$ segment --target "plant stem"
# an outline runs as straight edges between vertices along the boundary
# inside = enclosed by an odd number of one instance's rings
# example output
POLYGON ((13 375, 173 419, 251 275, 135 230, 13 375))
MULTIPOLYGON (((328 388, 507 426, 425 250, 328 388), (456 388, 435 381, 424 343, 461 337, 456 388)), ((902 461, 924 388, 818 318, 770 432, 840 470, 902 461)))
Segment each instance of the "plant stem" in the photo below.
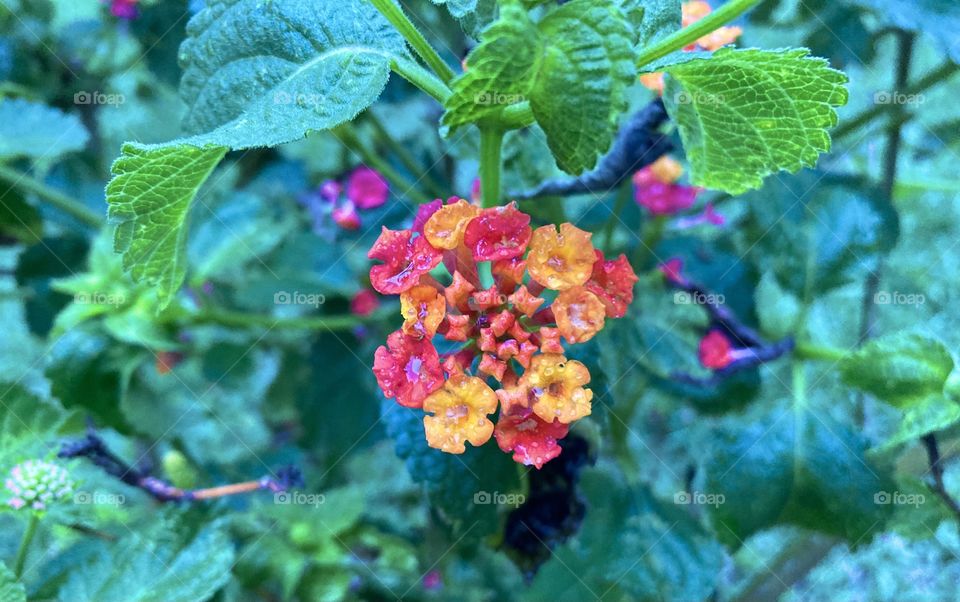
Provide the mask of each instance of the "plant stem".
POLYGON ((25 563, 29 548, 36 533, 40 521, 39 516, 35 513, 31 512, 30 520, 20 542, 15 559, 14 566, 14 574, 18 579, 22 576, 25 563))
MULTIPOLYGON (((847 120, 833 131, 833 138, 838 139, 859 130, 864 126, 883 114, 903 108, 895 103, 888 104, 876 104, 871 108, 847 120)), ((906 88, 903 94, 909 96, 918 94, 956 73, 960 70, 960 66, 948 59, 947 61, 906 88)))
POLYGON ((645 222, 643 226, 643 235, 634 253, 633 264, 636 269, 645 269, 648 257, 655 257, 654 250, 661 240, 665 231, 667 222, 667 216, 661 215, 655 215, 645 222))
POLYGON ((497 124, 480 124, 480 176, 483 207, 487 208, 499 205, 501 192, 501 178, 502 160, 501 155, 504 132, 497 124))
POLYGON ((529 101, 522 102, 510 105, 504 108, 500 115, 500 123, 506 130, 521 129, 533 124, 536 121, 529 101))
POLYGON ((849 354, 841 349, 816 345, 802 342, 798 342, 795 347, 794 356, 799 359, 812 360, 820 360, 836 362, 841 360, 849 354))
POLYGON ((933 477, 933 481, 932 489, 944 502, 960 521, 960 504, 950 495, 945 486, 943 479, 944 470, 935 433, 929 433, 921 438, 927 453, 930 466, 930 472, 933 477))
POLYGON ((376 131, 378 136, 391 150, 410 173, 419 174, 421 180, 428 190, 431 196, 438 198, 446 198, 446 192, 418 162, 406 148, 392 136, 374 111, 368 110, 365 115, 376 131))
POLYGON ((315 316, 297 317, 277 317, 266 315, 219 309, 208 309, 199 314, 196 319, 199 322, 211 322, 222 325, 243 327, 254 326, 261 326, 272 328, 343 331, 351 329, 362 324, 362 320, 356 316, 348 315, 315 316))
POLYGON ((101 227, 105 220, 97 213, 88 208, 82 203, 47 185, 30 175, 0 164, 0 178, 12 186, 28 192, 32 192, 49 204, 74 217, 85 224, 95 228, 101 227))
POLYGON ((630 199, 632 191, 632 184, 626 182, 621 185, 617 195, 615 203, 610 216, 607 221, 604 228, 604 243, 608 250, 612 242, 613 235, 618 216, 623 211, 630 199))
POLYGON ((637 60, 637 67, 641 68, 653 62, 685 47, 693 43, 698 39, 718 29, 739 16, 760 2, 760 0, 730 0, 717 9, 698 21, 684 28, 641 50, 637 60))
POLYGON ((454 77, 454 72, 442 59, 416 27, 405 14, 399 5, 394 3, 394 0, 369 0, 377 9, 399 32, 413 48, 417 53, 442 81, 447 85, 454 77))
POLYGON ((421 90, 433 97, 441 104, 445 102, 452 92, 445 83, 413 61, 401 58, 391 58, 391 68, 399 75, 421 90))
POLYGON ((416 184, 411 182, 377 153, 362 142, 352 122, 347 122, 338 127, 334 132, 344 145, 360 157, 363 163, 375 169, 388 180, 393 187, 399 190, 399 195, 417 198, 421 203, 426 201, 426 195, 418 189, 416 184))

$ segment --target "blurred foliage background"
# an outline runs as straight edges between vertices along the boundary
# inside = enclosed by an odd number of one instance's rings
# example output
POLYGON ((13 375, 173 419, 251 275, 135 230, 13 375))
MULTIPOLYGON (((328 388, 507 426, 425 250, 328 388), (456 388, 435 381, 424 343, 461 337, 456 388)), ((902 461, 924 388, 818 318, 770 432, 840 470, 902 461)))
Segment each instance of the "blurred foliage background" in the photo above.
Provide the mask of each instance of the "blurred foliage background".
MULTIPOLYGON (((805 46, 850 76, 850 100, 819 169, 770 177, 762 189, 734 197, 708 191, 699 195, 726 217, 723 227, 654 221, 633 202, 630 181, 606 196, 545 197, 520 203, 540 223, 574 221, 610 253, 626 252, 641 277, 633 310, 576 354, 594 374, 595 412, 564 441, 564 454, 538 471, 517 465, 490 444, 456 458, 426 447, 420 415, 381 398, 370 370, 374 350, 399 323, 399 304, 384 297, 370 316, 358 315, 355 296, 368 288, 366 251, 383 226, 408 227, 419 203, 438 197, 471 195, 479 139, 472 128, 442 138, 437 103, 395 77, 378 103, 351 124, 274 149, 230 153, 201 192, 190 218, 188 283, 169 307, 158 313, 155 291, 130 281, 112 247, 112 228, 105 224, 104 188, 123 141, 162 142, 181 135, 177 53, 186 22, 203 1, 144 0, 135 19, 118 19, 98 0, 0 0, 0 416, 0 473, 29 458, 53 459, 63 439, 82 437, 88 419, 120 458, 182 488, 259 479, 293 463, 306 477, 301 497, 277 498, 270 491, 202 503, 163 504, 82 460, 64 462, 85 498, 51 508, 40 524, 18 580, 11 571, 29 517, 8 507, 0 515, 0 599, 7 600, 548 600, 956 600, 960 566, 957 516, 945 499, 960 499, 960 402, 951 373, 960 333, 960 182, 958 176, 960 8, 946 0, 768 0, 742 20, 741 47, 805 46), (908 388, 893 406, 847 385, 861 377, 840 372, 836 362, 786 357, 709 387, 680 383, 675 372, 707 377, 696 356, 707 318, 697 306, 678 304, 655 267, 670 257, 683 257, 686 272, 771 341, 791 335, 812 345, 853 350, 867 337, 920 337, 917 361, 890 370, 943 369, 940 389, 908 388), (338 225, 317 192, 325 180, 343 182, 361 164, 377 169, 391 185, 388 202, 360 213, 356 231, 338 225), (677 503, 682 492, 724 493, 723 504, 677 503), (942 462, 932 472, 922 435, 936 432, 942 462), (276 304, 280 293, 317 295, 316 305, 276 304)), ((495 9, 493 0, 408 0, 404 5, 436 46, 463 58, 495 9)), ((506 137, 505 190, 522 192, 560 175, 536 127, 506 137)), ((655 98, 639 85, 630 91, 633 111, 655 98)), ((864 360, 867 371, 891 359, 879 352, 864 360)))

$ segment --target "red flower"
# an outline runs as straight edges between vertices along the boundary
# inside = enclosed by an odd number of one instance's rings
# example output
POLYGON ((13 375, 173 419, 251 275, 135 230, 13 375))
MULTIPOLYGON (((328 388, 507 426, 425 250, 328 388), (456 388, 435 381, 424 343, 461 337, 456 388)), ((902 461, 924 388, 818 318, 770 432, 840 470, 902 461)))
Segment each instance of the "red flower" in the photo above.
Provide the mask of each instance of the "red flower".
POLYGON ((515 202, 505 206, 485 209, 467 225, 464 237, 465 244, 471 250, 476 261, 492 261, 520 256, 524 253, 531 237, 530 216, 517 210, 515 202))
POLYGON ((590 280, 586 283, 585 288, 599 297, 605 308, 607 317, 618 318, 623 317, 634 297, 634 286, 638 279, 625 255, 621 254, 616 260, 605 260, 603 253, 597 249, 596 254, 596 260, 590 280))
POLYGON ((359 316, 368 316, 374 312, 380 305, 379 298, 373 290, 369 289, 363 289, 355 294, 352 298, 350 304, 350 310, 352 314, 359 316))
POLYGON ((429 395, 443 386, 444 380, 438 354, 432 343, 427 339, 420 339, 405 335, 401 330, 388 335, 387 346, 381 346, 376 350, 373 370, 383 394, 388 398, 396 397, 398 403, 406 407, 420 408, 429 395))
POLYGON ((349 177, 347 185, 347 197, 361 209, 371 209, 381 206, 386 202, 389 192, 388 184, 377 171, 365 166, 360 166, 353 171, 349 177))
POLYGON ((701 339, 699 346, 699 357, 701 364, 707 368, 714 370, 722 369, 728 366, 734 359, 732 352, 732 346, 728 338, 720 330, 713 330, 701 339))
POLYGON ((544 463, 558 456, 563 451, 557 442, 568 434, 569 426, 556 420, 550 424, 531 412, 528 416, 502 415, 495 426, 494 435, 500 448, 505 452, 513 452, 513 458, 515 462, 526 465, 533 465, 540 469, 544 463))
POLYGON ((683 284, 686 279, 682 276, 683 260, 675 257, 660 265, 658 268, 668 281, 675 284, 683 284))
POLYGON ((414 238, 411 230, 392 231, 383 226, 381 234, 368 253, 368 258, 381 260, 385 264, 373 266, 370 271, 371 284, 381 294, 399 294, 411 288, 417 284, 421 276, 438 266, 441 260, 441 253, 430 245, 422 235, 414 238))

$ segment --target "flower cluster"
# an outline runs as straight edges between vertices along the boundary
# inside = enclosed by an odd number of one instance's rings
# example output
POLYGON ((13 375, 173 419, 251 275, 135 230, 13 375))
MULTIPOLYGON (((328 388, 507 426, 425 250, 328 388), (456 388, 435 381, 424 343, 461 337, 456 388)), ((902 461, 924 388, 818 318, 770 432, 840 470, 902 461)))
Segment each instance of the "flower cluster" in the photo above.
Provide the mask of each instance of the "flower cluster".
POLYGON ((373 169, 361 165, 353 171, 347 179, 346 186, 335 180, 325 180, 314 193, 304 196, 301 201, 311 213, 314 223, 314 230, 319 234, 326 234, 327 224, 330 219, 339 227, 346 230, 358 230, 361 225, 361 216, 359 212, 373 209, 381 206, 388 200, 389 186, 380 173, 373 169))
POLYGON ((677 184, 683 173, 683 168, 680 163, 668 155, 664 155, 651 164, 636 172, 633 177, 635 201, 654 215, 672 215, 690 208, 694 203, 702 188, 677 184))
MULTIPOLYGON (((686 52, 699 50, 714 51, 726 45, 731 44, 742 34, 742 28, 735 26, 724 26, 696 40, 696 42, 684 48, 686 52)), ((712 8, 708 2, 699 0, 682 3, 682 27, 686 27, 700 20, 712 12, 712 8)), ((664 88, 664 77, 662 72, 642 74, 639 79, 642 85, 662 95, 664 88)))
POLYGON ((538 468, 561 452, 558 440, 566 436, 571 423, 591 413, 590 373, 583 363, 566 358, 562 339, 571 344, 587 341, 603 328, 606 318, 623 317, 632 299, 637 278, 624 255, 610 261, 591 244, 591 234, 568 223, 531 228, 530 216, 518 210, 515 204, 483 210, 461 199, 451 198, 446 205, 439 200, 422 206, 412 229, 401 231, 384 229, 367 256, 381 262, 370 270, 371 285, 382 294, 400 295, 403 324, 376 352, 373 368, 383 393, 405 407, 421 408, 430 414, 423 419, 428 445, 450 453, 463 453, 467 442, 478 447, 494 436, 501 449, 512 454, 515 461, 538 468), (439 335, 459 348, 441 357, 432 340, 439 335), (443 263, 447 276, 431 273, 443 263), (488 417, 499 409, 496 425, 488 417))
POLYGON ((36 511, 42 511, 47 509, 51 503, 71 495, 74 489, 74 484, 66 470, 56 464, 40 460, 28 460, 14 467, 5 483, 6 489, 14 496, 6 503, 15 509, 27 508, 36 511))

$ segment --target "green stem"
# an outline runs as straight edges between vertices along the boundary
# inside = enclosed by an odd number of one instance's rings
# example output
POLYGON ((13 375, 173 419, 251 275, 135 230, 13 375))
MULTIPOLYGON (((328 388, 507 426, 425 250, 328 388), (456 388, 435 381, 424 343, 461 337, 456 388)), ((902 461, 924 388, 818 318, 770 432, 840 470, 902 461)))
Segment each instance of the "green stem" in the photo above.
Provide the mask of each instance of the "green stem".
POLYGON ((447 195, 445 191, 417 161, 404 145, 399 142, 392 136, 383 123, 376 115, 374 111, 370 110, 365 114, 368 120, 375 130, 380 140, 384 142, 403 164, 411 174, 420 174, 420 179, 428 190, 431 196, 444 199, 447 195))
POLYGON ((399 32, 433 71, 446 85, 456 76, 452 69, 447 65, 396 3, 392 0, 369 0, 377 9, 399 32))
POLYGON ((482 204, 485 208, 498 206, 500 202, 501 190, 501 178, 502 162, 501 155, 504 132, 498 125, 484 124, 480 126, 480 174, 482 198, 482 204))
POLYGON ((346 331, 362 324, 363 320, 356 316, 350 315, 315 316, 297 317, 279 317, 228 310, 216 309, 207 309, 195 317, 196 321, 202 323, 214 323, 226 326, 244 327, 259 326, 270 328, 316 330, 346 331))
POLYGON ((29 522, 20 542, 15 559, 14 566, 14 574, 18 579, 22 576, 25 563, 29 548, 35 535, 40 521, 39 516, 35 513, 31 512, 31 516, 29 522))
POLYGON ((520 129, 531 125, 536 121, 529 101, 522 102, 510 105, 504 108, 500 115, 500 122, 501 126, 508 130, 520 129))
POLYGON ((79 201, 68 196, 27 174, 0 164, 0 179, 8 182, 11 186, 35 194, 50 205, 59 209, 91 227, 98 228, 103 225, 104 219, 97 213, 87 207, 79 201))
POLYGON ((609 252, 616 223, 618 220, 618 215, 623 212, 632 195, 632 184, 628 183, 621 184, 612 212, 605 225, 604 230, 604 237, 605 245, 609 252))
POLYGON ((400 58, 393 58, 391 61, 391 68, 399 75, 421 90, 433 97, 442 104, 452 93, 447 85, 431 73, 424 69, 414 61, 400 58))
POLYGON ((816 345, 802 342, 798 342, 795 347, 794 356, 799 359, 810 360, 821 360, 835 362, 839 361, 848 356, 847 352, 841 349, 816 345))
MULTIPOLYGON (((857 131, 878 117, 885 114, 898 111, 901 107, 893 102, 889 104, 876 104, 871 108, 847 120, 833 131, 833 138, 838 139, 857 131)), ((954 74, 960 71, 960 65, 948 60, 940 66, 907 87, 903 94, 907 96, 914 96, 919 94, 954 74)))
POLYGON ((352 122, 347 122, 338 127, 334 132, 345 146, 359 156, 364 164, 375 169, 389 182, 399 195, 419 199, 419 202, 426 202, 428 196, 417 188, 417 184, 412 182, 396 170, 380 155, 363 143, 352 122))
POLYGON ((650 217, 650 219, 644 223, 644 232, 639 245, 636 249, 633 262, 635 269, 645 269, 648 258, 654 256, 654 248, 658 245, 664 234, 667 222, 667 216, 659 215, 650 217))
POLYGON ((637 60, 637 67, 641 68, 661 58, 692 44, 700 38, 718 29, 736 18, 760 2, 762 0, 730 0, 717 9, 701 19, 684 28, 641 50, 637 60))

